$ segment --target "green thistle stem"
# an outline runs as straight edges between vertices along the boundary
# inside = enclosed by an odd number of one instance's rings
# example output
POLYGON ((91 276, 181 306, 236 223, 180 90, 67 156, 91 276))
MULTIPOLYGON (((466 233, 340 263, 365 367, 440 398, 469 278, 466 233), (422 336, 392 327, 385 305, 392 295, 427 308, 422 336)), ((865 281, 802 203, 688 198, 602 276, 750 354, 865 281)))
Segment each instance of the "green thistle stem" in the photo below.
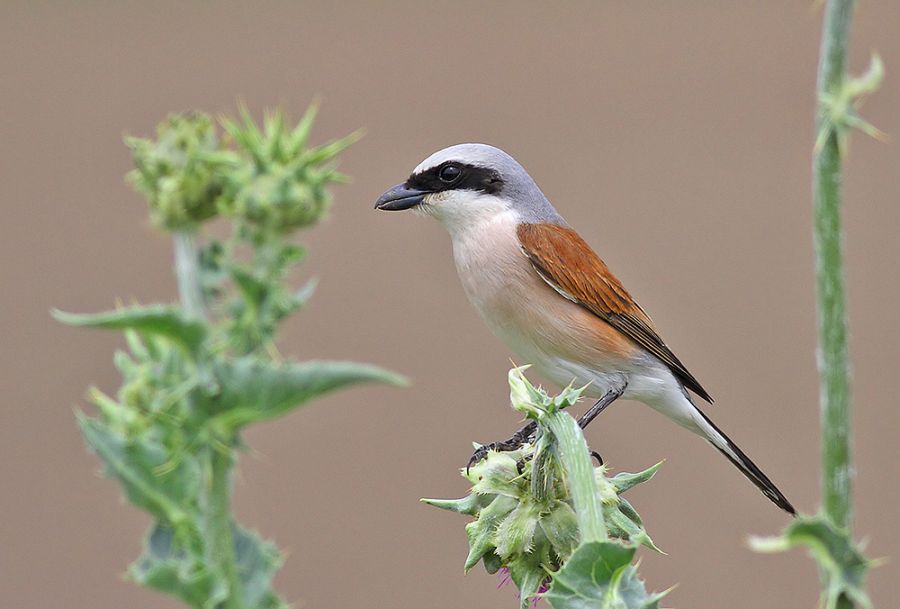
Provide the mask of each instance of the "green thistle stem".
POLYGON ((208 477, 205 487, 207 497, 205 531, 208 564, 217 566, 228 583, 228 595, 223 604, 223 609, 245 609, 241 599, 241 581, 238 573, 232 522, 230 514, 230 493, 232 458, 230 452, 225 450, 220 451, 209 447, 208 477))
MULTIPOLYGON (((823 508, 826 516, 849 533, 852 517, 850 431, 851 427, 850 370, 847 342, 847 325, 842 246, 843 236, 841 221, 841 149, 837 131, 832 127, 823 146, 814 154, 813 167, 814 231, 818 316, 821 430, 822 434, 822 464, 823 508)), ((826 95, 837 93, 844 84, 848 38, 854 4, 853 0, 827 0, 817 80, 817 94, 819 101, 826 95)), ((837 609, 851 609, 855 605, 845 594, 837 600, 837 609)), ((828 126, 820 112, 817 121, 817 133, 828 126)))
MULTIPOLYGON (((850 368, 847 344, 847 327, 842 246, 843 236, 841 221, 841 154, 837 132, 832 128, 823 147, 814 155, 813 164, 814 231, 818 312, 820 399, 822 433, 823 505, 825 514, 838 526, 849 530, 852 520, 850 432, 851 424, 850 383, 850 368)), ((854 2, 850 0, 828 0, 824 20, 817 85, 817 97, 838 92, 844 84, 848 37, 854 2)), ((828 127, 823 116, 818 116, 817 131, 828 127)))
MULTIPOLYGON (((202 490, 199 499, 204 516, 203 531, 207 563, 222 573, 228 584, 228 595, 223 604, 223 609, 244 609, 241 599, 241 583, 237 567, 231 509, 231 470, 233 460, 229 443, 228 448, 219 449, 214 445, 207 446, 204 466, 205 472, 202 490)), ((183 309, 194 318, 206 319, 206 314, 200 281, 198 254, 193 231, 179 231, 174 233, 175 265, 180 298, 183 309)))
POLYGON ((588 447, 578 424, 570 415, 562 411, 548 413, 541 424, 552 433, 556 440, 554 446, 563 469, 567 473, 569 490, 572 496, 574 510, 577 516, 582 544, 594 541, 608 541, 607 529, 602 510, 602 504, 588 447))
POLYGON ((195 242, 195 235, 193 231, 183 230, 173 233, 175 255, 175 264, 179 295, 184 310, 193 317, 206 318, 204 302, 199 276, 199 263, 198 254, 195 242))

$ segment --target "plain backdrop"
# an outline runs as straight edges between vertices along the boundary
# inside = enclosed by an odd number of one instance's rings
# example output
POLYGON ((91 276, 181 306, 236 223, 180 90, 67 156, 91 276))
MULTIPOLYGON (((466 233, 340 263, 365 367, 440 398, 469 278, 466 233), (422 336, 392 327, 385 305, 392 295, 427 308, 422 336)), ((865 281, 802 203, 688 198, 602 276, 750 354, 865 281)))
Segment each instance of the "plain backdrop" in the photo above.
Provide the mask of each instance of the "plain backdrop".
MULTIPOLYGON (((292 357, 350 358, 382 364, 409 375, 415 384, 405 390, 366 386, 332 396, 277 422, 252 428, 236 486, 236 515, 288 552, 276 586, 297 608, 412 607, 463 609, 516 606, 515 593, 478 567, 464 577, 465 518, 419 504, 421 496, 458 496, 467 488, 457 472, 470 454, 470 442, 503 438, 520 423, 507 404, 508 353, 468 305, 456 278, 445 231, 431 219, 372 211, 373 200, 435 149, 465 141, 491 142, 514 154, 653 316, 665 338, 718 401, 708 411, 805 512, 818 508, 819 470, 810 176, 814 84, 821 14, 812 2, 475 2, 409 3, 4 2, 0 8, 0 181, 2 277, 2 423, 0 427, 0 605, 12 608, 134 609, 178 607, 177 602, 123 580, 124 567, 138 554, 147 517, 121 501, 118 485, 98 475, 99 461, 86 451, 72 417, 90 383, 114 391, 118 381, 110 361, 118 336, 58 326, 47 315, 51 306, 79 312, 102 310, 119 301, 170 301, 175 294, 169 241, 149 225, 141 199, 122 180, 131 163, 122 134, 149 135, 167 112, 194 109, 230 114, 243 99, 255 114, 279 103, 296 118, 316 95, 324 102, 314 140, 324 141, 363 126, 368 135, 344 155, 342 167, 355 181, 338 189, 331 218, 300 237, 312 252, 296 279, 321 278, 313 303, 287 325, 280 348, 292 357)), ((616 470, 633 470, 667 459, 657 478, 630 497, 667 557, 643 552, 642 573, 653 590, 678 585, 666 604, 683 608, 815 607, 818 594, 815 567, 801 552, 763 557, 746 549, 747 535, 775 533, 788 521, 712 448, 641 405, 623 401, 591 427, 587 438, 616 470)), ((898 426, 900 158, 896 145, 855 136, 846 167, 847 274, 855 377, 856 530, 872 557, 900 556, 898 426)), ((900 4, 860 1, 852 36, 851 71, 860 72, 875 48, 888 66, 884 87, 862 110, 882 130, 900 137, 900 4)), ((897 562, 873 571, 870 588, 877 607, 897 605, 897 562)))

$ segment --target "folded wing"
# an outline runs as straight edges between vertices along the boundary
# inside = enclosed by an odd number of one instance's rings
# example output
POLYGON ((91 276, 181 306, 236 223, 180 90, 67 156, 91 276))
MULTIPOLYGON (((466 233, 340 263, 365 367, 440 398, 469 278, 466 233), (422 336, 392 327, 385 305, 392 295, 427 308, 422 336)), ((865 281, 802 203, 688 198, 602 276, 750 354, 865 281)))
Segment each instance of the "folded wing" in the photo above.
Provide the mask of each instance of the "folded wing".
POLYGON ((517 230, 520 245, 536 271, 546 283, 564 297, 585 308, 660 359, 684 385, 705 400, 712 403, 712 398, 659 336, 650 318, 634 300, 595 252, 573 229, 552 224, 520 224, 517 230))

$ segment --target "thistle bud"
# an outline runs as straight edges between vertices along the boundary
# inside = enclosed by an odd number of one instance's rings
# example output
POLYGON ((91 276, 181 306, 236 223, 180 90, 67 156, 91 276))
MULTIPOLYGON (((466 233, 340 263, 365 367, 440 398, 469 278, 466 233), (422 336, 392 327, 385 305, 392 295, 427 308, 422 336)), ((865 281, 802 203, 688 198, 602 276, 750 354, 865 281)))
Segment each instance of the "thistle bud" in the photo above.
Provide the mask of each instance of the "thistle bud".
MULTIPOLYGON (((552 422, 562 409, 570 407, 577 402, 585 388, 568 387, 553 398, 523 375, 528 366, 511 369, 508 378, 511 402, 514 409, 537 422, 537 441, 523 445, 517 450, 503 452, 489 451, 483 460, 461 473, 472 486, 469 495, 457 500, 421 500, 431 505, 471 516, 475 519, 465 526, 470 548, 465 563, 466 572, 481 560, 489 573, 501 572, 519 588, 522 609, 526 609, 538 593, 547 590, 553 576, 577 550, 583 542, 568 472, 562 465, 552 422)), ((608 536, 634 544, 641 544, 658 551, 644 529, 640 518, 630 503, 620 496, 628 489, 651 478, 659 468, 659 464, 637 474, 622 473, 607 479, 605 466, 595 468, 592 475, 588 464, 580 487, 594 485, 608 536)))
MULTIPOLYGON (((461 473, 472 485, 470 494, 460 499, 452 500, 422 499, 429 505, 472 516, 474 520, 465 526, 470 549, 465 562, 466 572, 481 561, 490 574, 502 569, 517 584, 523 599, 527 599, 547 583, 548 575, 558 571, 580 542, 577 518, 564 479, 565 473, 550 460, 550 467, 557 467, 554 476, 556 482, 549 487, 546 496, 539 498, 531 493, 531 466, 522 466, 534 458, 536 447, 526 443, 521 449, 507 452, 490 451, 485 459, 461 473)), ((658 551, 645 530, 635 510, 620 494, 637 484, 647 480, 658 470, 659 464, 637 474, 622 473, 607 479, 603 465, 595 469, 595 477, 603 502, 603 510, 610 536, 641 544, 658 551)), ((527 393, 529 388, 523 384, 522 390, 527 393)))
POLYGON ((240 162, 231 174, 227 195, 222 200, 222 207, 226 213, 245 220, 258 230, 285 233, 316 223, 323 217, 330 203, 329 185, 346 179, 334 168, 335 157, 360 137, 355 134, 328 144, 313 148, 305 148, 315 113, 313 106, 293 129, 286 128, 284 114, 279 111, 267 114, 261 129, 244 108, 241 113, 241 121, 223 120, 223 126, 242 153, 240 162))
POLYGON ((221 163, 215 159, 219 144, 213 120, 202 112, 182 115, 171 115, 157 127, 157 139, 127 138, 126 143, 131 150, 135 168, 127 174, 127 180, 139 192, 147 198, 153 223, 169 230, 188 229, 217 214, 217 201, 222 189, 222 181, 219 169, 221 163))

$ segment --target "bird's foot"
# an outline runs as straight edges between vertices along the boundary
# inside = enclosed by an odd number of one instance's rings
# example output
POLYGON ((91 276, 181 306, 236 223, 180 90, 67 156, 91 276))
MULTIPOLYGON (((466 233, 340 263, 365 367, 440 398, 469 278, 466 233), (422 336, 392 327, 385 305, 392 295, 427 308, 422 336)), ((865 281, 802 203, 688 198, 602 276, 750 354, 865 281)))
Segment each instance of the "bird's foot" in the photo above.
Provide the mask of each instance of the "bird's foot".
POLYGON ((516 450, 522 446, 525 442, 520 442, 516 443, 509 440, 504 441, 493 442, 480 446, 475 450, 467 463, 466 468, 467 475, 470 468, 484 459, 490 451, 503 452, 508 452, 516 450))
POLYGON ((490 451, 507 452, 516 450, 525 444, 533 440, 536 424, 531 422, 515 433, 509 439, 497 442, 492 442, 478 447, 471 456, 466 466, 466 473, 468 474, 470 467, 484 459, 490 451))
MULTIPOLYGON (((532 422, 516 432, 513 436, 506 440, 494 442, 479 446, 472 454, 466 466, 466 473, 468 474, 471 467, 484 459, 490 451, 505 452, 515 451, 520 448, 526 443, 533 442, 536 429, 536 424, 532 422)), ((603 459, 599 452, 591 450, 590 455, 597 461, 600 466, 604 465, 603 459)), ((525 462, 529 459, 525 457, 517 461, 516 465, 519 473, 523 473, 525 462)))

